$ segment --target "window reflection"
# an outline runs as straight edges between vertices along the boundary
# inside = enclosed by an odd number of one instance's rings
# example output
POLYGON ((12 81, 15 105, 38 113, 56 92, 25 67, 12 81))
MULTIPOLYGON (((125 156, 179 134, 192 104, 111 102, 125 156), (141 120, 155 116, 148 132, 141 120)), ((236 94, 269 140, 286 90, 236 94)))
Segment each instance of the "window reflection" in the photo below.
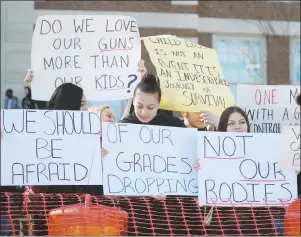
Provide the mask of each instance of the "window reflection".
POLYGON ((292 80, 292 84, 300 84, 300 41, 298 40, 294 40, 293 42, 292 55, 293 53, 292 61, 293 59, 292 65, 293 63, 292 71, 293 75, 292 80))
POLYGON ((236 100, 236 88, 237 84, 265 84, 265 69, 264 64, 265 60, 263 57, 265 49, 262 40, 254 38, 248 39, 242 38, 216 37, 216 44, 215 48, 218 54, 219 60, 221 64, 224 76, 228 81, 232 92, 236 100))

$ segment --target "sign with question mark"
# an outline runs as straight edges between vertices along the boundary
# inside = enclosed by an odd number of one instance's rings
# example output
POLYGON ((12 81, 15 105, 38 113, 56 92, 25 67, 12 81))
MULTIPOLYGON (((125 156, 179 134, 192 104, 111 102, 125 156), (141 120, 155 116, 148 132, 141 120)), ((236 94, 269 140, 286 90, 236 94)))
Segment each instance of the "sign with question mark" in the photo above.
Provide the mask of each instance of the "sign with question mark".
POLYGON ((130 93, 131 91, 130 87, 131 87, 132 84, 136 81, 137 81, 138 78, 136 74, 131 74, 130 76, 129 74, 129 79, 131 79, 128 84, 128 88, 127 93, 130 93))
POLYGON ((75 16, 69 15, 47 15, 38 17, 32 40, 31 63, 31 67, 35 74, 35 79, 32 83, 32 95, 35 100, 49 101, 55 89, 62 84, 67 82, 72 83, 82 88, 88 101, 96 101, 125 100, 132 97, 133 88, 138 84, 140 76, 138 69, 138 63, 141 58, 141 43, 139 30, 137 22, 133 17, 113 15, 79 15, 75 16))

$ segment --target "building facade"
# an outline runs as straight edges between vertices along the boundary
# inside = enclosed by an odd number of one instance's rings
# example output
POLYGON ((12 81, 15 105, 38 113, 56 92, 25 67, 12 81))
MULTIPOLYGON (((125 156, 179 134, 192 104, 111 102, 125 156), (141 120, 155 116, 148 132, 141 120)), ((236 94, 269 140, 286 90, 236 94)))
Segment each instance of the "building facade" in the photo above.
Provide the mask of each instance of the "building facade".
MULTIPOLYGON (((30 65, 31 40, 34 26, 37 16, 49 14, 108 14, 128 15, 137 18, 141 37, 164 34, 171 34, 217 50, 224 74, 230 84, 232 91, 236 97, 236 87, 237 83, 252 84, 300 84, 300 1, 294 1, 78 1, 74 2, 68 1, 1 1, 1 100, 3 105, 5 89, 12 88, 18 97, 23 97, 23 79, 30 65)), ((108 102, 113 107, 119 118, 126 102, 108 102)), ((143 49, 142 58, 146 60, 147 71, 156 72, 149 60, 147 52, 143 49)))

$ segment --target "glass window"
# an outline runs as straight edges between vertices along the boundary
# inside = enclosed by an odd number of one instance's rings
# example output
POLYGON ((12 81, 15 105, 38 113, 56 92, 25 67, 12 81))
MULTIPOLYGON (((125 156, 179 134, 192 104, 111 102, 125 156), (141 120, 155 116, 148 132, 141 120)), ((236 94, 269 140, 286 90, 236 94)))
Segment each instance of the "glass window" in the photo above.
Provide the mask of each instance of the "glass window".
POLYGON ((214 38, 214 47, 218 54, 219 60, 221 64, 224 76, 228 81, 230 85, 230 88, 236 100, 236 84, 266 84, 266 79, 265 50, 265 44, 262 38, 253 38, 231 37, 223 37, 219 36, 214 38))
POLYGON ((292 63, 291 71, 292 77, 291 75, 292 84, 296 85, 300 85, 300 40, 293 40, 292 43, 292 58, 291 65, 292 63))

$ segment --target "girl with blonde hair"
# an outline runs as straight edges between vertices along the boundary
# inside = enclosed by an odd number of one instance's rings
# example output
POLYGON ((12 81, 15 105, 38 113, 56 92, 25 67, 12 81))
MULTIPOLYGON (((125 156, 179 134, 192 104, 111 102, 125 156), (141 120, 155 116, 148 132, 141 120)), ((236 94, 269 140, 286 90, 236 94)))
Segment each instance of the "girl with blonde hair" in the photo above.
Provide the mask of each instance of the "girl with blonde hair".
POLYGON ((108 151, 102 147, 102 122, 115 122, 115 116, 113 111, 109 106, 105 105, 100 105, 96 106, 93 106, 88 108, 89 111, 100 112, 100 136, 101 148, 102 148, 101 155, 103 159, 108 153, 108 151))

